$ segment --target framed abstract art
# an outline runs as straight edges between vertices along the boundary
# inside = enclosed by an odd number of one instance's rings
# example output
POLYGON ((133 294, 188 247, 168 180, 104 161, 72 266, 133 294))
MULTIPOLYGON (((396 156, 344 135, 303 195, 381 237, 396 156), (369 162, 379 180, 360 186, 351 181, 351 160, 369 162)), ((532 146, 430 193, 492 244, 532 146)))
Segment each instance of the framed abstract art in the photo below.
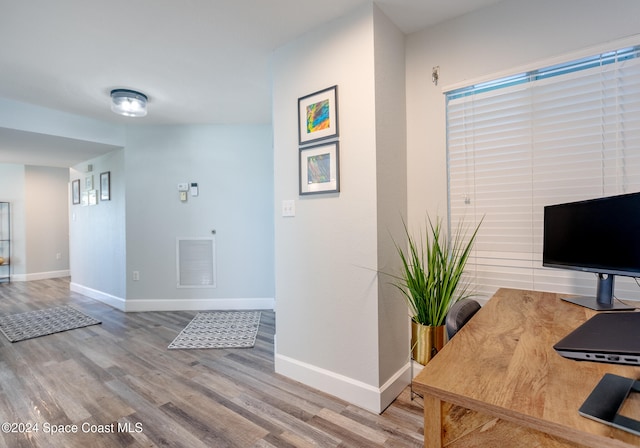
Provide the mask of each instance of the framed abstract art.
POLYGON ((299 146, 322 140, 333 138, 338 136, 338 116, 337 93, 337 86, 333 86, 298 99, 298 109, 299 121, 298 125, 299 135, 299 146))
POLYGON ((339 144, 337 141, 324 144, 320 144, 301 148, 299 152, 299 194, 302 195, 339 192, 339 144))

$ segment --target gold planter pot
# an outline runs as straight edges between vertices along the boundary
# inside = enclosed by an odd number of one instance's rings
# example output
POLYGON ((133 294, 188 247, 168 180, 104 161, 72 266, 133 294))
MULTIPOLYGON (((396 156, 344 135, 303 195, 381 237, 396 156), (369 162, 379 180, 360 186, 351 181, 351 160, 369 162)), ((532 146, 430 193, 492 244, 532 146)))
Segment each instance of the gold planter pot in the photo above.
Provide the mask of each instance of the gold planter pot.
POLYGON ((420 324, 412 320, 411 325, 411 336, 412 358, 417 362, 424 365, 440 351, 448 340, 445 326, 429 326, 420 324))

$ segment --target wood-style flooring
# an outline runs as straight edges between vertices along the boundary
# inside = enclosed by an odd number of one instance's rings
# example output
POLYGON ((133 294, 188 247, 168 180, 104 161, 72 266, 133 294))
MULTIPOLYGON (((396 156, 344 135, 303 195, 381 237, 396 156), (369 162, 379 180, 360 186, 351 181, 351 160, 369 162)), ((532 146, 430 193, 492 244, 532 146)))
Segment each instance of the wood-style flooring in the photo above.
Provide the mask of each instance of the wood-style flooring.
POLYGON ((14 343, 0 335, 0 446, 61 448, 88 447, 333 447, 420 447, 423 440, 422 400, 411 400, 409 388, 381 415, 374 414, 274 373, 274 354, 273 341, 276 317, 273 312, 263 312, 255 348, 248 349, 202 350, 168 350, 167 346, 190 321, 197 312, 160 312, 124 313, 86 297, 69 291, 68 278, 0 284, 0 316, 62 305, 71 305, 89 315, 101 320, 102 324, 14 343))

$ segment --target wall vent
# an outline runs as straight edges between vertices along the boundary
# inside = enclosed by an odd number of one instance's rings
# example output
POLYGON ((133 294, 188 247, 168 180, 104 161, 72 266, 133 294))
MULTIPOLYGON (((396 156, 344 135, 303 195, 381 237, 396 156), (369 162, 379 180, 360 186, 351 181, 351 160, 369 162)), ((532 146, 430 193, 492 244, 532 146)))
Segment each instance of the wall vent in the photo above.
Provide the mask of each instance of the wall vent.
POLYGON ((180 288, 211 288, 216 287, 215 250, 215 238, 179 238, 177 241, 177 286, 180 288))

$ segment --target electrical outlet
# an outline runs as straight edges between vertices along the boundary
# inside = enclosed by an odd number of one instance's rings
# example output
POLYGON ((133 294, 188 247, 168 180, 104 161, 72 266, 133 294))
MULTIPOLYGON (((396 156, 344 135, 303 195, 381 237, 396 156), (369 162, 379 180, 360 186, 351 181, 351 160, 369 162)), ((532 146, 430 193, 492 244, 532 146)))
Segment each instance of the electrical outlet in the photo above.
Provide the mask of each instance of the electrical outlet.
POLYGON ((132 277, 133 281, 139 281, 140 279, 140 272, 138 271, 133 271, 132 273, 132 277))

